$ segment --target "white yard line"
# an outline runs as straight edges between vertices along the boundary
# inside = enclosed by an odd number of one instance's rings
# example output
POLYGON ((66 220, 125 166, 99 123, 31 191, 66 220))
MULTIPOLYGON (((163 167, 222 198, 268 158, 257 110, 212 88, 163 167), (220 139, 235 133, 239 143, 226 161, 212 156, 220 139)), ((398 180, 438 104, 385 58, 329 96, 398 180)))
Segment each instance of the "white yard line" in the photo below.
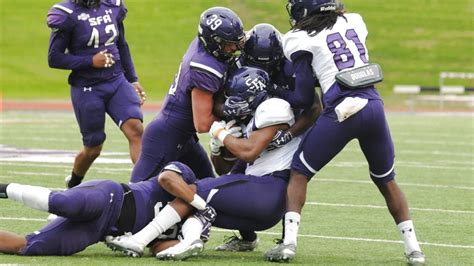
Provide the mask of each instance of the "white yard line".
MULTIPOLYGON (((299 234, 298 237, 313 238, 317 238, 335 240, 341 240, 345 241, 349 240, 351 241, 366 242, 377 242, 395 244, 403 244, 403 241, 380 239, 361 238, 353 237, 348 237, 330 236, 307 234, 299 234)), ((453 248, 470 249, 474 249, 474 245, 462 245, 452 244, 440 243, 420 242, 421 245, 429 246, 433 246, 453 248)), ((26 221, 44 222, 48 221, 45 219, 32 218, 20 217, 0 217, 0 220, 26 221)), ((258 232, 258 234, 269 235, 281 236, 281 232, 269 232, 265 231, 263 232, 258 232)), ((230 230, 215 228, 211 230, 218 232, 234 232, 234 230, 230 230)))
MULTIPOLYGON (((312 202, 307 202, 304 204, 309 205, 317 205, 321 206, 338 207, 359 208, 380 209, 387 209, 387 206, 369 205, 345 204, 339 203, 334 203, 312 202)), ((470 214, 474 214, 474 211, 464 210, 456 210, 444 209, 422 208, 418 208, 410 207, 410 210, 423 211, 430 212, 449 213, 470 214)))
MULTIPOLYGON (((444 185, 420 184, 416 183, 410 183, 397 182, 399 185, 408 187, 412 186, 434 188, 458 189, 465 190, 474 190, 474 187, 468 186, 464 186, 444 185)), ((317 178, 317 177, 313 179, 317 182, 332 182, 339 183, 337 182, 344 183, 350 183, 369 184, 373 184, 373 182, 369 180, 370 181, 360 180, 353 180, 341 179, 337 179, 317 178)))

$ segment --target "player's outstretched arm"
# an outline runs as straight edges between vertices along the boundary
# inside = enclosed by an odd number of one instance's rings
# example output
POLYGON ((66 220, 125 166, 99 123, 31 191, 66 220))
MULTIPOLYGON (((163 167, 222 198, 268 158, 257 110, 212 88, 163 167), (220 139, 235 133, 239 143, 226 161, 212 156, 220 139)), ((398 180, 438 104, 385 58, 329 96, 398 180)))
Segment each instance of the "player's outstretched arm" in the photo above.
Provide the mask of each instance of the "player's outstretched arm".
POLYGON ((11 232, 0 230, 0 253, 13 254, 20 254, 20 251, 25 247, 27 242, 25 236, 22 236, 11 232))

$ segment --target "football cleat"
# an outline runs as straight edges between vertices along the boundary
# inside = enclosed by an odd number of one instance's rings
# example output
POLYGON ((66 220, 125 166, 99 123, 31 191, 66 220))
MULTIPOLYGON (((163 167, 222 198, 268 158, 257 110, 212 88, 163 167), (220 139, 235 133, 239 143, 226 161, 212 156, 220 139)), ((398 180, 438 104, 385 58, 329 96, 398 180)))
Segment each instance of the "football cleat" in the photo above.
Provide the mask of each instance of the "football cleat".
POLYGON ((407 263, 410 265, 418 265, 425 264, 425 256, 423 252, 419 251, 414 251, 407 255, 406 254, 407 263))
POLYGON ((227 251, 238 252, 253 251, 258 246, 259 240, 258 238, 253 241, 247 241, 242 239, 235 235, 234 236, 228 237, 223 244, 216 247, 215 250, 218 251, 227 251))
POLYGON ((288 262, 295 257, 296 253, 296 246, 293 244, 284 244, 281 240, 279 241, 278 241, 276 246, 269 250, 265 253, 265 259, 272 262, 288 262))
POLYGON ((190 243, 183 241, 175 245, 156 254, 156 258, 160 260, 173 260, 177 261, 180 260, 184 260, 190 257, 199 255, 204 249, 204 244, 202 240, 198 239, 190 243))
POLYGON ((129 232, 121 236, 115 236, 117 237, 110 236, 106 236, 105 238, 105 242, 106 246, 110 248, 113 251, 119 251, 126 255, 130 257, 142 257, 145 246, 135 241, 132 237, 133 235, 129 232))

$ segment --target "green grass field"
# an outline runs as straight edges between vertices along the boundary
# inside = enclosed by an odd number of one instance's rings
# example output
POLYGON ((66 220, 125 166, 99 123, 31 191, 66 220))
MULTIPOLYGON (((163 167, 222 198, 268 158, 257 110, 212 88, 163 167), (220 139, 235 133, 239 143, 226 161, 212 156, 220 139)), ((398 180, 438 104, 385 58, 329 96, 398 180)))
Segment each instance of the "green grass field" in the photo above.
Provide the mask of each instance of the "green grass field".
MULTIPOLYGON (((412 115, 391 113, 388 117, 396 147, 396 164, 397 180, 408 198, 418 237, 430 265, 474 265, 474 152, 474 120, 472 115, 448 114, 422 114, 412 115)), ((297 254, 294 264, 385 265, 404 265, 401 239, 380 195, 368 176, 366 162, 356 142, 351 142, 342 153, 319 173, 309 185, 307 204, 304 209, 297 254)), ((74 154, 81 146, 80 137, 72 112, 17 112, 9 111, 0 113, 0 140, 2 152, 0 156, 0 183, 16 182, 55 188, 63 188, 63 179, 70 171, 74 154)), ((133 259, 112 253, 102 244, 97 244, 72 257, 37 257, 33 258, 7 255, 0 255, 0 264, 67 264, 110 265, 151 264, 158 263, 153 257, 133 259)), ((255 252, 245 253, 218 253, 212 249, 231 233, 214 228, 203 256, 181 263, 188 265, 223 265, 230 264, 263 265, 263 253, 273 245, 272 239, 279 237, 280 225, 260 234, 261 244, 255 252)), ((133 165, 127 161, 127 146, 124 139, 109 119, 106 124, 108 136, 101 159, 109 159, 108 163, 98 160, 87 175, 87 180, 104 178, 127 182, 133 165)), ((0 230, 8 230, 24 234, 38 229, 45 224, 46 213, 35 211, 8 200, 1 200, 0 205, 0 230)), ((152 114, 146 114, 145 124, 152 120, 152 114)), ((208 135, 201 135, 201 142, 207 143, 208 135)))
MULTIPOLYGON (((472 17, 474 17, 474 2, 470 0, 445 1, 433 0, 416 1, 408 0, 389 1, 371 0, 347 0, 345 5, 349 11, 357 12, 363 15, 369 30, 368 46, 371 61, 380 63, 384 70, 385 81, 378 86, 388 104, 393 104, 398 98, 391 95, 393 84, 418 84, 424 86, 437 86, 439 71, 473 72, 474 66, 474 55, 473 51, 474 33, 472 17)), ((257 23, 272 23, 283 33, 289 29, 288 16, 284 6, 287 1, 261 0, 126 0, 129 12, 126 22, 126 34, 141 82, 147 90, 149 99, 155 101, 161 100, 167 91, 187 46, 197 32, 198 17, 202 11, 209 7, 217 5, 230 7, 240 15, 247 30, 257 23)), ((45 22, 48 9, 59 0, 0 0, 0 88, 6 99, 18 98, 37 99, 69 99, 69 90, 66 82, 68 71, 50 69, 47 64, 47 54, 49 31, 45 22)), ((451 80, 450 83, 474 87, 474 81, 451 80)))

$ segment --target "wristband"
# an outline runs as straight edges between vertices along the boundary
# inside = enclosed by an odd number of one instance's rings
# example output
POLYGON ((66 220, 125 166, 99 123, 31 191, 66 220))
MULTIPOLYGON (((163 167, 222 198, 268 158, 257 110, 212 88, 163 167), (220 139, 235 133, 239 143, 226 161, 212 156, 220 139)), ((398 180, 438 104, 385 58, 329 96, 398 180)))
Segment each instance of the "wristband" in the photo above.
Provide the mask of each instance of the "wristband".
POLYGON ((195 194, 194 193, 193 201, 190 202, 190 205, 194 207, 199 210, 204 210, 206 207, 206 203, 199 195, 195 194))
POLYGON ((221 128, 217 130, 215 135, 223 144, 224 142, 224 140, 227 135, 229 135, 229 133, 225 128, 221 128))

